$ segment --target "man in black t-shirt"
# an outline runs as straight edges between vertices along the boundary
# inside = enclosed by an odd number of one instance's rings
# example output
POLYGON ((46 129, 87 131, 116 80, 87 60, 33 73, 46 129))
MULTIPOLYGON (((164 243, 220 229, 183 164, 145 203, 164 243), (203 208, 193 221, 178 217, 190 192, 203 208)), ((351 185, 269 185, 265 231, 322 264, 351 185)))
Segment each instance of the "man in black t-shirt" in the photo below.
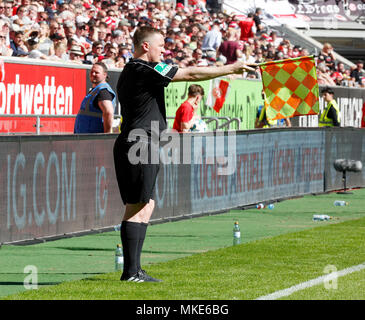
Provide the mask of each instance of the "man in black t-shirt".
POLYGON ((154 208, 154 189, 159 168, 159 164, 152 160, 152 157, 159 159, 159 152, 157 148, 157 155, 153 145, 157 136, 158 142, 161 132, 167 127, 164 94, 164 88, 172 81, 194 81, 207 80, 230 74, 241 74, 245 71, 254 70, 241 61, 232 64, 219 67, 192 67, 180 69, 176 66, 166 64, 162 62, 165 42, 163 32, 150 27, 144 26, 136 30, 133 37, 134 57, 125 65, 118 81, 117 88, 118 99, 120 103, 123 120, 121 127, 121 132, 116 141, 113 149, 116 175, 120 192, 125 208, 121 229, 121 236, 124 259, 124 266, 121 280, 137 282, 159 282, 160 280, 151 277, 141 268, 140 257, 148 224, 154 208), (138 161, 131 155, 136 151, 137 143, 141 154, 143 153, 150 156, 147 161, 138 161), (141 139, 137 142, 137 136, 141 139))
POLYGON ((255 23, 256 29, 256 34, 259 35, 263 32, 264 28, 263 24, 262 24, 260 16, 262 13, 262 9, 260 8, 256 8, 255 13, 253 19, 255 23))

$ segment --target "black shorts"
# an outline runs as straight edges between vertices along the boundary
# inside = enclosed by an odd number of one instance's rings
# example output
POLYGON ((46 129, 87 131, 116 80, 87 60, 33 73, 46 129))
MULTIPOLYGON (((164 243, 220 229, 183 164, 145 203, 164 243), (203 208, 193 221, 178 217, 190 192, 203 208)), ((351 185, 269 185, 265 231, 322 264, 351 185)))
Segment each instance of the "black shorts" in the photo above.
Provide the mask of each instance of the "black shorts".
MULTIPOLYGON (((136 141, 130 142, 120 135, 114 145, 113 151, 116 176, 121 197, 124 204, 148 203, 150 199, 154 199, 155 191, 155 187, 157 176, 159 169, 159 164, 151 164, 150 157, 148 157, 148 164, 140 163, 132 164, 128 158, 128 154, 131 147, 137 143, 136 141)), ((148 152, 150 156, 151 146, 149 142, 144 142, 144 152, 148 152)))

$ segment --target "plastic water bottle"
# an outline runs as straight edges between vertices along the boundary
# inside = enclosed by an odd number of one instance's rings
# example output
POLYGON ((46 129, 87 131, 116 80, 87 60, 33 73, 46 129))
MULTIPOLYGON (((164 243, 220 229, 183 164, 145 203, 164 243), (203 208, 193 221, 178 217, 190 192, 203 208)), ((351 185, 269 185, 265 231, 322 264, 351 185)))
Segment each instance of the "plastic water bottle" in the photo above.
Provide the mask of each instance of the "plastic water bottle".
POLYGON ((233 245, 236 245, 241 243, 241 234, 239 225, 237 221, 234 223, 233 234, 233 245))
POLYGON ((121 229, 121 224, 117 224, 119 225, 115 225, 114 228, 115 231, 120 231, 121 229))
POLYGON ((265 207, 266 206, 262 203, 260 203, 256 205, 256 208, 259 209, 264 209, 265 207))
POLYGON ((316 221, 327 221, 331 219, 331 217, 327 215, 313 215, 313 219, 311 220, 316 221))
POLYGON ((115 271, 118 271, 123 270, 123 265, 124 261, 123 257, 123 253, 122 249, 121 244, 117 244, 117 247, 115 253, 115 271))
POLYGON ((274 204, 270 204, 266 207, 271 210, 274 209, 274 204))
POLYGON ((334 206, 347 206, 348 204, 348 202, 341 200, 337 200, 335 201, 334 202, 334 206))

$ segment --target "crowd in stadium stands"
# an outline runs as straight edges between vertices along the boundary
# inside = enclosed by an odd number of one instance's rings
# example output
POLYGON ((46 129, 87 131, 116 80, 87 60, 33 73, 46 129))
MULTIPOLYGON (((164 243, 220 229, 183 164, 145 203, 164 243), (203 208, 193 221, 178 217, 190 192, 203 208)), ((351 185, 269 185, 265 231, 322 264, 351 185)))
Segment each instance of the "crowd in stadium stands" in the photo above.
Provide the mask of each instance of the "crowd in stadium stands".
MULTIPOLYGON (((239 16, 216 13, 209 13, 204 3, 199 0, 190 0, 187 7, 180 3, 174 4, 169 0, 152 0, 148 1, 134 0, 0 0, 0 54, 4 56, 14 56, 66 62, 78 64, 91 64, 97 61, 102 61, 110 67, 122 68, 132 56, 132 35, 137 26, 149 25, 162 30, 166 34, 164 60, 167 64, 177 64, 181 67, 219 65, 231 63, 240 58, 248 63, 259 63, 268 61, 309 55, 308 49, 292 45, 288 39, 282 38, 274 31, 267 30, 261 22, 259 9, 243 19, 239 16)), ((365 75, 363 69, 363 62, 359 61, 356 68, 349 69, 335 59, 331 45, 327 43, 317 58, 318 80, 320 84, 333 85, 343 85, 355 87, 365 87, 365 75)), ((260 78, 259 72, 249 72, 243 76, 249 78, 260 78)))

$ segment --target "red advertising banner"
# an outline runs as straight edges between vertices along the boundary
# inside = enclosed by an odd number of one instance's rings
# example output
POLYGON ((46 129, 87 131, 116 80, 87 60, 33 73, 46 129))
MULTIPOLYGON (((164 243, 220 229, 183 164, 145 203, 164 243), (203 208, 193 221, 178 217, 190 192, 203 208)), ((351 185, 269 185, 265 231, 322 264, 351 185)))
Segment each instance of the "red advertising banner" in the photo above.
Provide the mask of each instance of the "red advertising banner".
POLYGON ((41 119, 41 133, 72 133, 75 119, 68 116, 77 114, 82 100, 86 93, 86 69, 71 68, 58 66, 35 65, 5 62, 3 72, 5 73, 3 81, 0 84, 0 133, 36 133, 35 125, 36 121, 36 117, 5 117, 1 115, 43 115, 50 116, 55 115, 54 118, 46 117, 41 119))

